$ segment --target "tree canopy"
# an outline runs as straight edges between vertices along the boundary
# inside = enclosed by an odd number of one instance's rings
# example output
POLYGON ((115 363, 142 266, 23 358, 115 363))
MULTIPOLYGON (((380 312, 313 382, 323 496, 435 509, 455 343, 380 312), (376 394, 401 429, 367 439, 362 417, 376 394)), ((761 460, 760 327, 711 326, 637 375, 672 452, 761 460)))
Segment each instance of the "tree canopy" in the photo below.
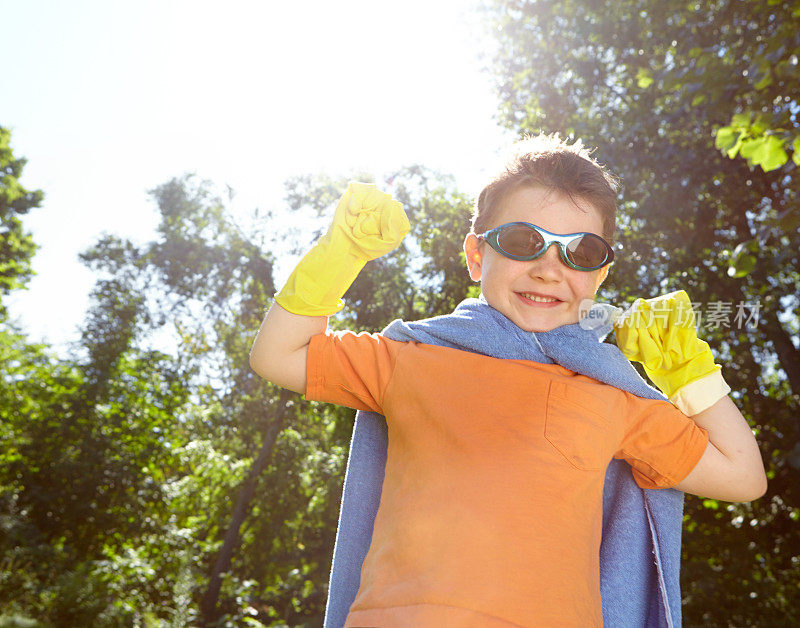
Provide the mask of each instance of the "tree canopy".
MULTIPOLYGON (((310 402, 260 380, 248 367, 249 348, 273 294, 271 246, 255 229, 242 230, 211 183, 189 176, 169 180, 150 192, 161 216, 157 239, 141 246, 115 236, 102 236, 81 258, 97 275, 80 342, 70 359, 59 358, 10 329, 0 330, 6 371, 2 379, 0 498, 6 533, 0 540, 0 607, 35 617, 46 625, 133 624, 218 625, 319 625, 322 621, 345 462, 352 425, 352 411, 310 402)), ((350 305, 332 325, 378 331, 396 316, 414 317, 446 312, 463 297, 466 273, 451 275, 449 270, 462 264, 455 236, 468 223, 469 201, 448 178, 418 166, 395 173, 395 188, 416 225, 406 247, 368 266, 345 297, 350 305)), ((285 211, 328 213, 349 179, 307 174, 288 180, 285 211)), ((318 234, 301 232, 295 248, 302 251, 318 234)))
POLYGON ((23 287, 32 274, 31 261, 36 249, 31 234, 25 231, 20 217, 28 213, 30 209, 38 207, 43 199, 43 192, 39 190, 28 190, 19 183, 26 160, 14 156, 11 146, 11 131, 0 125, 0 314, 5 315, 5 308, 2 302, 2 297, 15 289, 23 287))
POLYGON ((666 1, 493 1, 484 8, 497 44, 491 66, 500 100, 500 121, 518 134, 560 131, 598 147, 596 156, 621 178, 619 229, 623 250, 603 288, 605 297, 620 300, 685 288, 698 306, 703 335, 718 353, 738 404, 756 431, 768 469, 770 492, 755 504, 723 506, 713 500, 688 499, 683 578, 687 623, 780 625, 796 612, 790 601, 798 598, 798 482, 800 435, 796 418, 800 396, 800 353, 797 349, 800 225, 796 164, 754 152, 754 141, 777 137, 785 147, 797 134, 798 82, 794 80, 800 32, 797 6, 736 0, 701 3, 666 1), (720 148, 733 116, 748 116, 762 126, 736 136, 746 160, 720 148))
MULTIPOLYGON (((196 176, 175 177, 150 190, 161 219, 154 240, 139 245, 113 234, 101 238, 80 257, 97 279, 79 340, 68 357, 60 357, 0 320, 0 625, 54 626, 321 625, 353 417, 352 410, 311 402, 261 381, 248 367, 249 348, 276 287, 273 276, 277 243, 290 240, 293 253, 303 252, 320 235, 298 217, 329 216, 348 179, 373 180, 367 172, 333 176, 309 173, 287 179, 284 202, 241 225, 230 210, 230 197, 196 176), (263 228, 275 213, 297 217, 298 229, 278 233, 263 228)), ((486 0, 483 11, 495 52, 488 64, 497 88, 499 121, 519 135, 557 131, 598 147, 596 156, 622 179, 616 263, 599 296, 619 304, 684 288, 697 303, 701 337, 709 341, 759 442, 771 482, 766 497, 743 505, 687 496, 682 575, 686 624, 790 626, 800 622, 796 602, 800 597, 800 424, 799 217, 797 175, 800 10, 794 3, 723 0, 689 3, 672 0, 486 0)), ((395 318, 416 319, 450 312, 464 297, 478 294, 465 269, 461 248, 472 204, 450 176, 414 164, 377 183, 403 202, 413 229, 398 250, 367 265, 345 296, 348 307, 331 320, 331 327, 378 331, 395 318)), ((36 247, 20 218, 43 199, 18 183, 26 160, 12 155, 8 131, 0 127, 0 298, 25 284, 36 247)))

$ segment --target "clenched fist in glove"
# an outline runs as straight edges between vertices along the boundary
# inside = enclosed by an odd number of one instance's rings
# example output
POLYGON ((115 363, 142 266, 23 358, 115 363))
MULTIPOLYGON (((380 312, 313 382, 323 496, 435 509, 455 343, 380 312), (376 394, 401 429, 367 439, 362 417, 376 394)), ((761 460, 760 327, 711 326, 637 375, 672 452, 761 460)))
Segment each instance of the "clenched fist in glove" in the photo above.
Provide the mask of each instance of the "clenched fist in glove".
POLYGON ((618 347, 629 360, 641 362, 649 378, 681 411, 690 416, 701 412, 729 393, 730 388, 721 376, 721 366, 716 365, 708 344, 697 337, 694 311, 687 293, 681 290, 648 300, 639 299, 613 324, 618 347))
POLYGON ((286 310, 295 314, 311 316, 333 315, 344 307, 342 297, 366 263, 396 249, 409 230, 410 225, 401 203, 393 199, 390 195, 380 191, 374 184, 351 182, 339 202, 331 225, 328 231, 302 259, 283 288, 274 298, 286 310))

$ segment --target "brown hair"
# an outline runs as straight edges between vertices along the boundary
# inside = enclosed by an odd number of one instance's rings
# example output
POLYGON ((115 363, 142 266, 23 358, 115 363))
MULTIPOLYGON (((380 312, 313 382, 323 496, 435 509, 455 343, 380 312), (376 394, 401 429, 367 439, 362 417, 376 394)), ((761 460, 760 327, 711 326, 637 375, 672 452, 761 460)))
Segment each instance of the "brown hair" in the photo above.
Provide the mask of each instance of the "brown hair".
POLYGON ((513 145, 509 156, 503 166, 480 193, 474 207, 472 219, 472 232, 479 234, 489 229, 493 217, 507 195, 522 186, 539 186, 560 191, 569 196, 575 202, 576 198, 589 203, 599 212, 603 225, 603 237, 612 244, 616 227, 617 195, 619 187, 618 179, 591 157, 591 151, 584 147, 580 140, 569 145, 556 134, 527 137, 513 145))

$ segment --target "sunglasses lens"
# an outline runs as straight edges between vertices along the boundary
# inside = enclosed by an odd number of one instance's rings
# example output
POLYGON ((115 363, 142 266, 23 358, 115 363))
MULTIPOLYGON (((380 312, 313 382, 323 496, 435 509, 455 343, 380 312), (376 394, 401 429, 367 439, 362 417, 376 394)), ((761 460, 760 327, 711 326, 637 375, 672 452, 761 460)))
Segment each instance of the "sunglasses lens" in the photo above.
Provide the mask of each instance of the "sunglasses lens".
POLYGON ((535 255, 540 252, 544 244, 544 242, 540 234, 528 226, 522 225, 511 225, 506 228, 501 230, 498 235, 498 244, 506 253, 517 256, 523 257, 535 255))
POLYGON ((599 266, 606 260, 607 254, 607 249, 603 240, 596 236, 587 234, 576 238, 568 243, 566 247, 567 255, 570 261, 574 264, 583 268, 591 268, 599 266))

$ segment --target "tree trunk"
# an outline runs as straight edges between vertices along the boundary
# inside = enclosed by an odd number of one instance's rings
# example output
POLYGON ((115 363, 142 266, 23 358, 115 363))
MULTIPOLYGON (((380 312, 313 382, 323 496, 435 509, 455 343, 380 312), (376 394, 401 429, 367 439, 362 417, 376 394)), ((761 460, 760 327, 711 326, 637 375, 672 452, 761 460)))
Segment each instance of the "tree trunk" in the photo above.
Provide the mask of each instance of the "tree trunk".
POLYGON ((211 625, 217 618, 217 605, 223 574, 229 569, 233 554, 239 542, 239 533, 242 525, 249 511, 249 506, 254 494, 257 480, 266 467, 272 453, 277 436, 282 429, 286 412, 286 405, 290 392, 286 390, 282 390, 279 397, 278 412, 274 420, 267 425, 259 454, 253 464, 244 483, 240 489, 233 512, 230 524, 226 532, 222 546, 216 559, 210 575, 208 587, 201 600, 200 607, 202 625, 211 625))

